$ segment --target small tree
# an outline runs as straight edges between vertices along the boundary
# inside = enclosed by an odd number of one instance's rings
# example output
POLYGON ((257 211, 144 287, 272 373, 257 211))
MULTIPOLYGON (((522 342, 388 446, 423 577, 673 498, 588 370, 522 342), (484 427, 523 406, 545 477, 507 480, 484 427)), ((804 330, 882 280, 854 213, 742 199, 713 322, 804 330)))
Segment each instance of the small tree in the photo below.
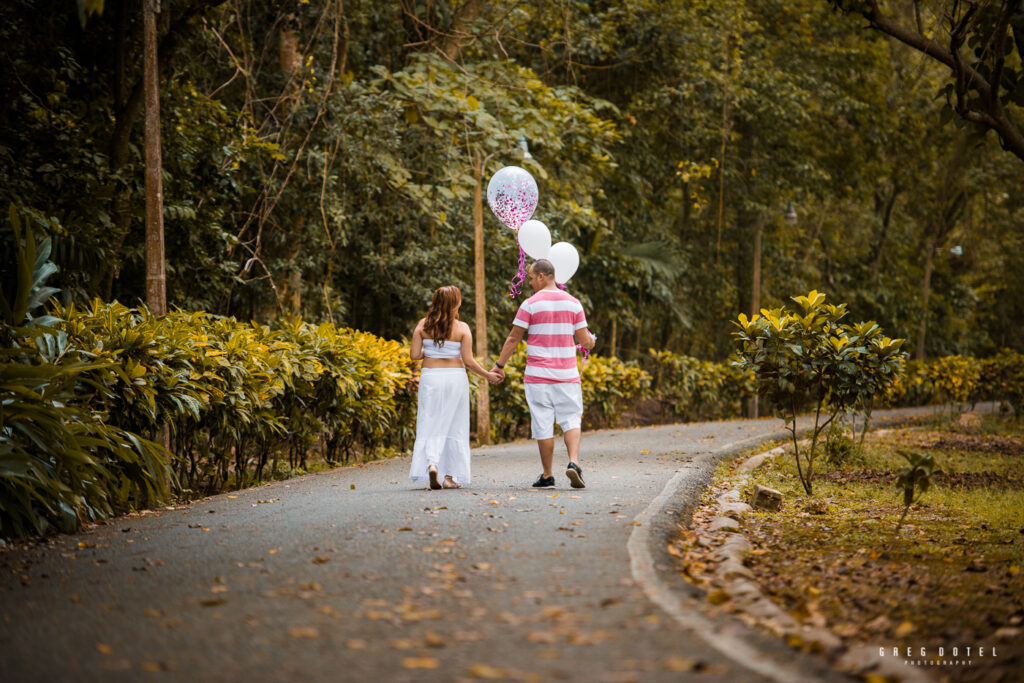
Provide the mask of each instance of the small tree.
POLYGON ((813 290, 808 295, 791 298, 799 305, 799 312, 781 308, 763 311, 751 319, 741 314, 736 323, 740 330, 734 334, 740 347, 735 364, 754 373, 757 392, 769 397, 791 433, 797 470, 805 492, 811 496, 815 462, 819 438, 838 415, 857 405, 870 406, 876 393, 886 389, 896 378, 905 353, 899 351, 904 340, 884 337, 875 323, 863 323, 850 326, 839 323, 846 314, 846 304, 835 305, 827 304, 825 294, 813 290), (814 416, 810 448, 801 453, 797 437, 796 416, 810 407, 814 416))

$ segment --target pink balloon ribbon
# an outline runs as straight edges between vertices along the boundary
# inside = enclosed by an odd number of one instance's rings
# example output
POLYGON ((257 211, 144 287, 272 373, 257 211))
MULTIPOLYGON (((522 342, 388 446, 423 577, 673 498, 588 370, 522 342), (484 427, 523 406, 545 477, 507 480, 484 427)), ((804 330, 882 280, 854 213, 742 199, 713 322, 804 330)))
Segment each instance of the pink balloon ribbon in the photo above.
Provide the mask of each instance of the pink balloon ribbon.
POLYGON ((576 349, 582 352, 583 358, 582 367, 586 368, 585 367, 588 361, 590 351, 585 348, 581 345, 577 343, 576 349))
POLYGON ((520 294, 526 277, 525 258, 525 253, 521 247, 519 247, 519 257, 518 270, 511 282, 509 290, 509 296, 513 299, 520 294))

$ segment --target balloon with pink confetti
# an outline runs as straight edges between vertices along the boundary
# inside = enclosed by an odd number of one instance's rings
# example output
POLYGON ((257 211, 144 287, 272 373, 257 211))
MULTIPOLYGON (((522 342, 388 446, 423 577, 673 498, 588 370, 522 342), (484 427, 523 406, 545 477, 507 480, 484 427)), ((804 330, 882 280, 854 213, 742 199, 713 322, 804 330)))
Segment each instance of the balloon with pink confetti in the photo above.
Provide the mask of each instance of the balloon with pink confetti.
POLYGON ((532 175, 523 168, 515 166, 505 166, 495 173, 489 182, 487 190, 487 199, 490 208, 499 221, 515 231, 532 216, 538 203, 538 187, 532 175))

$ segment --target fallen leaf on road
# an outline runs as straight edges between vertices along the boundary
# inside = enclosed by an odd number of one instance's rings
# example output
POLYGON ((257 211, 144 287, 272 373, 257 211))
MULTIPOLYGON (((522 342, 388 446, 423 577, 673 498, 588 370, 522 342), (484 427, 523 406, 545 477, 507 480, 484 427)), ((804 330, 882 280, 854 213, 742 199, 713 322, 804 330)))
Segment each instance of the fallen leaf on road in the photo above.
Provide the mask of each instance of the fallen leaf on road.
POLYGON ((506 678, 506 674, 505 670, 485 664, 474 664, 467 669, 467 675, 476 678, 493 680, 506 678))
POLYGON ((206 607, 212 607, 221 605, 226 603, 228 601, 224 598, 220 597, 214 598, 205 598, 200 601, 201 606, 206 607))
POLYGON ((333 618, 340 618, 342 615, 342 613, 331 606, 327 605, 321 605, 316 608, 317 611, 333 618))
POLYGON ((288 636, 295 638, 316 638, 320 636, 318 629, 311 627, 293 627, 288 630, 288 636))
POLYGON ((461 642, 474 642, 482 640, 486 637, 484 633, 477 631, 456 631, 453 636, 456 641, 461 642))
POLYGON ((99 652, 105 655, 109 655, 113 654, 113 649, 110 645, 102 643, 96 643, 96 647, 99 652))
POLYGON ((346 648, 354 650, 359 650, 366 649, 368 645, 367 641, 360 639, 350 639, 346 641, 346 648))
POLYGON ((557 633, 549 631, 531 631, 526 634, 526 638, 528 642, 535 643, 554 644, 559 640, 559 636, 557 633))
POLYGON ((394 649, 401 650, 407 650, 419 647, 421 643, 417 640, 408 638, 402 638, 400 639, 394 639, 389 642, 389 646, 394 649))
POLYGON ((313 563, 318 564, 322 564, 328 562, 330 558, 327 556, 316 556, 312 561, 313 563))
POLYGON ((441 648, 446 646, 446 641, 438 634, 431 631, 427 631, 424 637, 426 645, 433 648, 441 648))
POLYGON ((432 657, 407 657, 402 660, 402 667, 408 669, 435 669, 439 667, 439 664, 438 660, 432 657))
POLYGON ((696 660, 684 658, 673 658, 675 657, 663 660, 662 664, 665 670, 672 672, 686 672, 694 670, 697 666, 698 662, 696 660))
POLYGON ((215 585, 210 588, 211 593, 224 593, 229 592, 228 586, 224 585, 215 585))
POLYGON ((142 610, 142 615, 149 617, 160 617, 164 616, 164 612, 161 610, 153 608, 146 608, 142 610))
POLYGON ((486 562, 480 562, 472 565, 472 568, 481 571, 487 571, 491 569, 491 564, 486 562))

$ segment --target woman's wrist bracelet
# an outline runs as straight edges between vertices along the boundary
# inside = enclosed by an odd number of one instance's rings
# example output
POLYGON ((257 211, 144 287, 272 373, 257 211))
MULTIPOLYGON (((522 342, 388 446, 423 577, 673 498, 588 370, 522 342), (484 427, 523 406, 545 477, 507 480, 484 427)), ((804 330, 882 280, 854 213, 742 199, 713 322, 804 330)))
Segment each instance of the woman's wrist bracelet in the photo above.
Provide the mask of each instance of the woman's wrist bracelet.
POLYGON ((497 362, 495 362, 495 367, 497 367, 499 369, 504 369, 505 366, 497 362))

